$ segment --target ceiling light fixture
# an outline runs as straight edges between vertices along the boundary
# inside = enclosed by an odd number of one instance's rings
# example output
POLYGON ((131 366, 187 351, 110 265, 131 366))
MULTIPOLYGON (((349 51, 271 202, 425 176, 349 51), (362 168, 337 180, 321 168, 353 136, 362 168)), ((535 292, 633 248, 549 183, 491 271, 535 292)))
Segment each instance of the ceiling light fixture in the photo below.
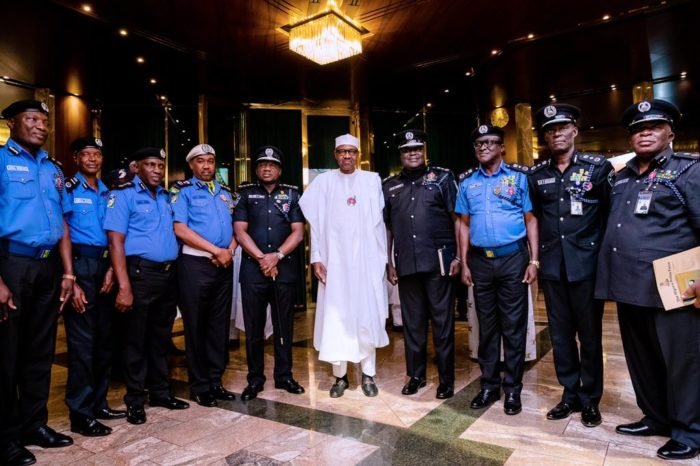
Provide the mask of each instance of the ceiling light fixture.
POLYGON ((118 30, 119 35, 120 35, 124 37, 128 36, 128 30, 124 28, 122 28, 118 30))
POLYGON ((686 71, 682 71, 680 74, 681 79, 685 79, 687 77, 687 73, 686 71))
POLYGON ((136 58, 136 62, 140 64, 146 63, 145 62, 145 61, 144 57, 139 56, 137 57, 136 58))
POLYGON ((527 38, 530 39, 534 39, 535 35, 533 33, 529 33, 531 34, 528 34, 527 38))
POLYGON ((157 80, 154 78, 152 78, 149 80, 150 84, 157 84, 157 80))
POLYGON ((605 21, 607 21, 612 17, 608 14, 605 15, 601 18, 605 21))
POLYGON ((88 4, 83 4, 81 7, 83 11, 87 13, 91 13, 92 11, 92 6, 88 4))
POLYGON ((610 86, 611 90, 614 90, 612 91, 616 90, 616 86, 615 84, 611 84, 610 86))
POLYGON ((279 30, 289 35, 289 49, 316 63, 323 65, 345 59, 362 53, 362 39, 370 34, 368 30, 338 10, 334 1, 329 1, 328 8, 320 13, 314 15, 283 26, 279 30))
POLYGON ((498 54, 499 52, 499 50, 495 49, 494 48, 491 52, 491 55, 495 55, 494 56, 498 54))

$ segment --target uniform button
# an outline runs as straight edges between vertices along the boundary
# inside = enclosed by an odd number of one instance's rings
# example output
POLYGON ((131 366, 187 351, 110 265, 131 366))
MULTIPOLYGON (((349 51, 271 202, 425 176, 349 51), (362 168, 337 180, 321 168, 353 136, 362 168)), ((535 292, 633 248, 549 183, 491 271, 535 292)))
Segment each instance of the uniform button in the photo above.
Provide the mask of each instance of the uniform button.
POLYGON ((268 210, 268 213, 271 213, 271 210, 268 210))
POLYGON ((617 228, 620 228, 621 226, 622 225, 618 223, 617 226, 617 228))
POLYGON ((636 180, 636 183, 639 183, 640 181, 641 180, 636 180))
POLYGON ((411 197, 412 202, 415 198, 413 197, 411 197))
POLYGON ((560 198, 560 202, 564 202, 564 198, 560 198))
POLYGON ((627 200, 629 201, 625 201, 627 202, 625 203, 629 205, 631 201, 627 200))
POLYGON ((412 182, 412 185, 415 185, 415 182, 412 182))
POLYGON ((560 221, 562 221, 563 223, 564 219, 563 217, 562 217, 560 217, 560 221))
POLYGON ((411 216, 409 217, 413 219, 414 217, 414 215, 409 215, 411 216))
POLYGON ((565 235, 561 235, 561 238, 564 239, 565 237, 565 235))
POLYGON ((268 248, 271 248, 271 244, 268 244, 268 248))
POLYGON ((413 238, 416 238, 416 235, 412 235, 413 238))
POLYGON ((273 228, 269 227, 268 226, 268 230, 271 230, 273 228))
POLYGON ((618 250, 616 249, 618 248, 614 247, 611 249, 615 252, 618 250))

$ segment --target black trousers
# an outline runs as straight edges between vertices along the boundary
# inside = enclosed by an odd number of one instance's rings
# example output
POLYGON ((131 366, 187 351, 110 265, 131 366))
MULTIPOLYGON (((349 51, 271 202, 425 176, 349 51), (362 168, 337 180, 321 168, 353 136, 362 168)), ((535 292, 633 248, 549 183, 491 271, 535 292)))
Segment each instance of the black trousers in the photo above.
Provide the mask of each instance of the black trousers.
POLYGON ((109 386, 112 352, 112 324, 114 309, 114 294, 100 294, 105 274, 109 266, 107 259, 74 256, 73 265, 78 284, 83 290, 87 299, 86 310, 82 315, 70 306, 65 307, 64 322, 66 332, 68 352, 68 377, 66 387, 66 403, 72 416, 78 415, 88 417, 94 417, 95 412, 107 407, 106 397, 109 386))
POLYGON ((47 403, 49 395, 51 371, 55 350, 61 270, 58 254, 54 253, 50 258, 43 260, 14 256, 0 257, 0 276, 13 295, 16 310, 10 310, 8 320, 0 323, 0 444, 10 440, 17 440, 22 433, 30 432, 46 424, 48 419, 47 403))
POLYGON ((493 258, 487 258, 475 253, 469 253, 468 264, 474 285, 474 296, 479 326, 479 338, 478 359, 482 373, 480 386, 484 389, 498 389, 502 386, 505 393, 521 394, 526 341, 528 305, 527 295, 528 285, 522 282, 529 259, 528 251, 520 251, 508 256, 493 258), (504 357, 504 374, 502 380, 500 372, 501 341, 503 341, 504 357))
POLYGON ((231 268, 216 267, 209 258, 182 254, 178 260, 178 283, 179 305, 183 318, 190 389, 192 394, 200 394, 209 391, 212 386, 221 385, 222 376, 228 361, 228 339, 231 309, 233 276, 231 268))
POLYGON ((405 354, 408 377, 425 378, 427 362, 427 338, 429 321, 432 325, 433 341, 436 353, 440 384, 454 385, 454 282, 452 278, 442 276, 438 273, 417 273, 400 277, 398 284, 404 330, 405 354))
POLYGON ((165 270, 129 264, 128 271, 134 297, 133 308, 127 314, 125 350, 124 377, 127 390, 123 400, 128 406, 145 404, 145 391, 147 388, 150 397, 162 398, 170 395, 168 356, 169 345, 172 334, 172 327, 176 313, 176 276, 175 267, 165 270))
POLYGON ((271 316, 274 334, 274 356, 275 360, 274 373, 275 382, 283 382, 292 377, 293 302, 295 294, 296 283, 275 283, 271 281, 260 283, 241 282, 241 286, 244 323, 246 335, 246 352, 248 368, 248 374, 247 379, 249 384, 263 385, 266 380, 264 373, 264 329, 266 321, 266 310, 269 303, 271 307, 271 316))
POLYGON ((603 391, 602 321, 604 301, 593 299, 595 281, 567 282, 565 273, 561 281, 539 280, 543 290, 547 311, 552 344, 555 369, 559 383, 564 387, 562 401, 583 406, 598 405, 603 391), (580 350, 577 344, 577 336, 580 343, 580 350))
POLYGON ((642 307, 621 303, 617 303, 618 315, 624 351, 638 405, 644 415, 642 423, 655 428, 671 428, 673 439, 695 448, 700 448, 700 312, 693 308, 666 311, 662 309, 642 307))

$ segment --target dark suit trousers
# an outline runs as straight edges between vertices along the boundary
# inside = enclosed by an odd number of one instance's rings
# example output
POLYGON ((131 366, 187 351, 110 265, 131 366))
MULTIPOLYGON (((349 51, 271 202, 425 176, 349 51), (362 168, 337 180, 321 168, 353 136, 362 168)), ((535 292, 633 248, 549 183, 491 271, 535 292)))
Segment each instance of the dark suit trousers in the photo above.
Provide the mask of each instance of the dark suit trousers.
POLYGON ((671 428, 673 439, 695 448, 700 448, 700 313, 697 309, 689 308, 669 311, 618 303, 618 315, 624 351, 638 405, 644 415, 642 423, 655 428, 671 428))
POLYGON ((183 319, 185 336, 190 388, 193 395, 209 391, 211 387, 222 383, 222 376, 228 361, 228 339, 232 298, 232 290, 233 276, 231 268, 216 267, 208 258, 182 254, 178 261, 179 304, 183 319))
POLYGON ((436 353, 440 383, 448 385, 454 385, 454 283, 452 278, 442 276, 438 273, 417 273, 400 277, 398 286, 403 320, 406 364, 408 376, 424 379, 426 375, 427 355, 427 338, 429 321, 432 325, 433 341, 436 353))
POLYGON ((604 302, 593 298, 595 281, 567 282, 564 273, 562 281, 540 280, 540 284, 544 292, 552 344, 555 369, 559 383, 564 387, 562 401, 583 406, 598 404, 602 395, 603 387, 602 320, 604 302), (580 350, 577 344, 577 336, 580 343, 580 350))
POLYGON ((526 341, 528 306, 528 285, 522 282, 529 258, 528 251, 520 251, 508 256, 492 258, 487 258, 475 253, 469 254, 468 265, 473 279, 475 305, 479 322, 479 339, 478 358, 482 373, 481 380, 481 388, 499 390, 502 384, 504 392, 521 394, 526 341), (500 368, 501 340, 504 348, 504 376, 501 380, 500 368))
POLYGON ((274 283, 270 280, 266 282, 249 282, 241 283, 242 302, 246 339, 246 352, 248 368, 248 384, 263 385, 266 380, 264 373, 264 345, 265 341, 264 332, 268 304, 271 304, 271 316, 274 334, 274 356, 275 360, 274 373, 275 382, 284 382, 292 377, 293 302, 295 294, 296 283, 274 283))
POLYGON ((0 257, 0 274, 13 295, 16 310, 10 310, 8 320, 0 323, 0 444, 8 440, 16 440, 21 433, 30 432, 46 424, 48 419, 47 403, 49 395, 51 372, 55 349, 61 270, 58 252, 48 259, 40 260, 16 256, 0 257))

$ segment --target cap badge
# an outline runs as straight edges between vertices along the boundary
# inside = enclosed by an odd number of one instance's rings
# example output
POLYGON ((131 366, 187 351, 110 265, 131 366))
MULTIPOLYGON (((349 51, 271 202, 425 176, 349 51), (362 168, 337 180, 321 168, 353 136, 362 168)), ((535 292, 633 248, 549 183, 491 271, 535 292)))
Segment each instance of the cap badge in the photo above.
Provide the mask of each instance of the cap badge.
POLYGON ((414 135, 411 131, 405 133, 405 139, 408 140, 412 140, 414 139, 414 135))
POLYGON ((41 102, 41 106, 44 111, 48 113, 49 112, 49 108, 47 104, 45 102, 41 102))
POLYGON ((268 157, 273 155, 274 154, 274 150, 272 148, 268 148, 266 149, 265 150, 265 155, 268 156, 268 157))
POLYGON ((554 117, 557 113, 557 110, 555 106, 551 105, 545 107, 544 112, 545 117, 550 118, 554 117))
POLYGON ((478 128, 478 132, 481 134, 486 134, 488 131, 488 127, 486 125, 482 125, 478 128))
POLYGON ((201 150, 205 153, 213 153, 214 151, 212 147, 210 145, 206 144, 202 144, 201 146, 201 150))
POLYGON ((638 110, 641 112, 646 112, 650 110, 651 109, 651 105, 650 103, 646 101, 643 101, 638 104, 638 110))
POLYGON ((162 149, 161 148, 160 153, 161 158, 165 159, 166 157, 166 153, 164 149, 162 149))
POLYGON ((100 140, 102 139, 96 138, 95 137, 94 141, 97 146, 101 148, 103 145, 102 141, 100 140))

